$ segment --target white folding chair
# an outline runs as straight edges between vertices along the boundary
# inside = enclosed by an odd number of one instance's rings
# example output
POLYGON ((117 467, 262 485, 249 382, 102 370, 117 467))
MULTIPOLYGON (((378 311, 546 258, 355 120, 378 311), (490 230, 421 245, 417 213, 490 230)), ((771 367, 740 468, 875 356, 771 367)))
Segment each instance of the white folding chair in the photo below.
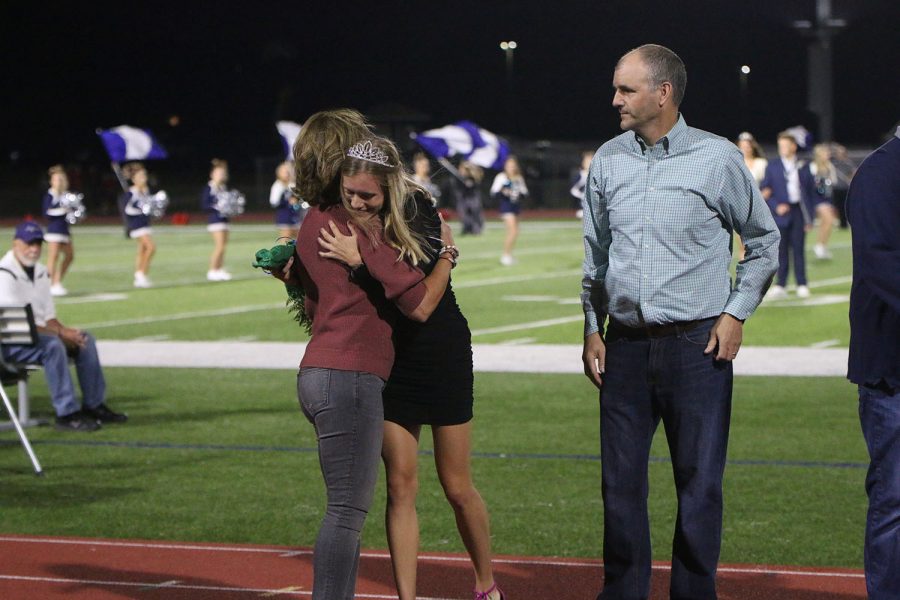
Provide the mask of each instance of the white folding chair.
POLYGON ((23 446, 31 461, 37 475, 44 475, 41 466, 25 433, 22 423, 31 424, 37 423, 30 419, 27 392, 27 366, 12 364, 4 359, 1 346, 8 345, 35 345, 38 339, 31 306, 17 307, 0 307, 0 394, 13 426, 16 430, 23 446), (15 381, 19 384, 19 415, 23 419, 18 418, 2 383, 8 380, 15 381))

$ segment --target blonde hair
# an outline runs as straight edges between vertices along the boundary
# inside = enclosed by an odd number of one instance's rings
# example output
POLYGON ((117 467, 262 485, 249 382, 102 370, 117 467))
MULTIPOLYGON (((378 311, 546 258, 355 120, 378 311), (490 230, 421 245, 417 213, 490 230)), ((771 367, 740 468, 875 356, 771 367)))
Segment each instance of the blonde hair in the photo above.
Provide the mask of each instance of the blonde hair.
POLYGON ((214 170, 218 168, 228 169, 228 163, 226 160, 215 158, 214 157, 211 161, 210 171, 214 170))
POLYGON ((352 109, 336 109, 315 113, 304 123, 292 150, 294 166, 295 184, 292 191, 294 195, 304 200, 311 205, 329 205, 341 202, 338 176, 348 148, 359 141, 372 136, 371 127, 360 112, 352 109))
POLYGON ((503 171, 511 180, 524 180, 522 169, 517 157, 513 155, 510 155, 504 160, 503 171), (511 165, 509 164, 514 165, 515 173, 511 176, 507 171, 507 165, 511 165))
POLYGON ((470 177, 477 183, 481 183, 484 175, 483 169, 477 165, 469 161, 464 160, 459 163, 459 171, 461 175, 470 177))
POLYGON ((818 173, 824 173, 829 172, 833 167, 830 157, 831 153, 831 149, 829 144, 816 144, 813 149, 813 162, 816 166, 818 173))
MULTIPOLYGON (((415 198, 415 194, 422 194, 430 200, 429 192, 415 182, 405 170, 400 158, 399 151, 391 141, 383 138, 374 137, 365 140, 388 157, 387 165, 357 158, 346 156, 342 162, 340 172, 342 176, 354 176, 360 174, 367 174, 373 176, 381 186, 384 197, 384 204, 379 214, 384 224, 384 239, 387 244, 400 252, 398 260, 408 259, 413 266, 429 258, 425 251, 426 243, 422 236, 411 230, 407 221, 413 219, 417 210, 415 198)), ((358 211, 353 209, 346 198, 341 194, 343 203, 354 221, 367 235, 374 246, 378 243, 375 235, 377 226, 372 220, 363 218, 358 211)))
POLYGON ((57 164, 52 166, 48 170, 48 176, 52 178, 52 176, 57 174, 66 175, 66 172, 62 164, 57 164))

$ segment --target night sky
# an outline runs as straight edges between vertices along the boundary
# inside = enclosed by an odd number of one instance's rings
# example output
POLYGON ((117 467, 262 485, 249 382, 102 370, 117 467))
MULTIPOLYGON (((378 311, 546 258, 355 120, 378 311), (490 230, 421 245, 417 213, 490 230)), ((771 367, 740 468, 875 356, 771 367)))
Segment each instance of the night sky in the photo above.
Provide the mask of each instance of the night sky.
MULTIPOLYGON (((0 165, 15 155, 20 163, 102 159, 94 128, 127 124, 152 129, 175 157, 204 162, 213 154, 243 161, 281 151, 273 123, 279 118, 300 121, 320 109, 349 105, 368 113, 400 104, 422 115, 424 129, 467 118, 496 133, 528 139, 601 141, 618 133, 618 118, 610 106, 612 69, 621 53, 644 42, 662 43, 677 51, 688 67, 688 88, 682 109, 689 124, 733 138, 743 128, 770 142, 781 128, 799 123, 814 126, 806 112, 806 39, 790 25, 796 19, 813 19, 815 0, 604 1, 350 2, 242 2, 239 9, 223 8, 232 3, 168 2, 5 2, 0 9, 4 106, 0 165), (506 59, 498 43, 516 39, 511 90, 506 79, 506 59), (749 64, 748 110, 741 110, 739 66, 749 64), (172 114, 181 118, 177 128, 168 124, 172 114)), ((834 38, 836 140, 852 145, 875 146, 900 118, 900 3, 896 0, 833 0, 833 13, 850 24, 834 38)))

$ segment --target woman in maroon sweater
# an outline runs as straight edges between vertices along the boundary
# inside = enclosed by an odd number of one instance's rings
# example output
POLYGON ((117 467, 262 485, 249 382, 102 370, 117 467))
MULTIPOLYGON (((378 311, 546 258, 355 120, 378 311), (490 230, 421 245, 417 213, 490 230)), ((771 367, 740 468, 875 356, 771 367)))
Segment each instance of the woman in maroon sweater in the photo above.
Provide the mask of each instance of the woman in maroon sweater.
MULTIPOLYGON (((443 296, 449 277, 452 255, 445 252, 440 263, 427 277, 413 265, 425 255, 401 215, 417 187, 405 173, 394 145, 384 140, 374 139, 351 146, 348 157, 343 148, 371 134, 356 111, 330 111, 312 116, 304 126, 294 148, 299 183, 309 174, 320 182, 318 197, 305 197, 311 206, 299 233, 296 254, 280 276, 285 282, 303 285, 307 315, 312 321, 311 338, 300 365, 298 394, 303 412, 316 429, 321 467, 327 490, 327 509, 315 544, 313 600, 349 600, 353 598, 360 547, 360 533, 373 497, 383 437, 383 411, 381 394, 393 362, 392 327, 398 311, 411 320, 425 321, 443 296), (317 233, 331 220, 344 233, 350 220, 367 234, 368 242, 360 245, 371 277, 381 285, 378 289, 363 288, 351 281, 351 270, 340 262, 319 256, 317 233), (366 162, 365 174, 344 178, 338 187, 340 201, 334 197, 335 186, 321 184, 345 162, 366 162)), ((442 228, 446 243, 453 245, 449 227, 442 228)))

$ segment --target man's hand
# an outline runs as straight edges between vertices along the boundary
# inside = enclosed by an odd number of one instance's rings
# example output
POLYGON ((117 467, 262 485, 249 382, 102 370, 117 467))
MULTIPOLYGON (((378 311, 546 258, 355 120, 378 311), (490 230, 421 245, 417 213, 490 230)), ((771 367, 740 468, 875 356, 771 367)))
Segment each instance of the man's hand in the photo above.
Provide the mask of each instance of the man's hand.
POLYGON ((775 208, 776 215, 780 216, 784 216, 790 212, 790 205, 787 203, 778 203, 775 208))
POLYGON ((732 361, 736 357, 742 342, 742 332, 743 322, 726 313, 722 313, 712 328, 710 332, 708 344, 704 351, 704 354, 709 354, 718 349, 715 356, 715 360, 728 361, 732 361))
POLYGON ((67 349, 72 350, 84 348, 86 344, 86 337, 83 331, 76 329, 62 326, 60 329, 58 335, 62 342, 63 342, 67 349))
POLYGON ((604 342, 599 333, 599 331, 585 336, 583 354, 584 373, 594 384, 599 389, 602 385, 602 376, 605 370, 605 360, 606 350, 604 342))

